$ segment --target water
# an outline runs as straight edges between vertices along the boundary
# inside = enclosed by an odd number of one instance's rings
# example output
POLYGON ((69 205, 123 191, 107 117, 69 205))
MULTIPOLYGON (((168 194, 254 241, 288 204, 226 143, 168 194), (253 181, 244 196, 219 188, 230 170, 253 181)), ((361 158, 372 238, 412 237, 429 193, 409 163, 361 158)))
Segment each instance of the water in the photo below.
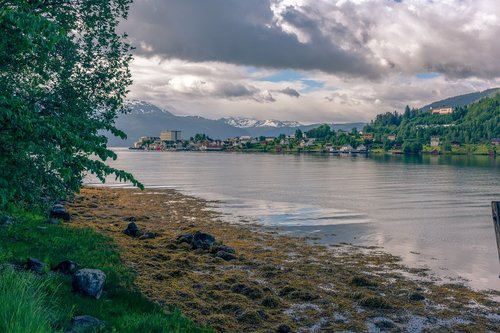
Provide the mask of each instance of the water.
POLYGON ((393 156, 367 157, 304 155, 288 155, 184 152, 146 152, 117 149, 119 159, 111 165, 130 171, 147 186, 169 187, 207 199, 223 201, 219 209, 239 220, 256 221, 265 225, 282 227, 285 232, 300 235, 315 235, 328 244, 343 242, 364 245, 376 245, 402 258, 405 263, 413 267, 427 267, 442 277, 463 277, 474 288, 500 290, 500 268, 490 206, 491 200, 500 200, 500 160, 489 157, 432 156, 416 157, 393 156))

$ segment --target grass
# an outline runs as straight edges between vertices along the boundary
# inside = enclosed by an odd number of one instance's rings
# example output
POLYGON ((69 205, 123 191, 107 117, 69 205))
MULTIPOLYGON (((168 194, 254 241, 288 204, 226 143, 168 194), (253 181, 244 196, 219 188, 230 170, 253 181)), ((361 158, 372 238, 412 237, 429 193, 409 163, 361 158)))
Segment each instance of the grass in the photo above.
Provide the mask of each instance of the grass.
POLYGON ((53 332, 51 327, 53 312, 51 308, 46 305, 50 303, 47 295, 44 290, 48 285, 48 281, 29 273, 23 272, 17 272, 10 266, 5 266, 0 269, 0 332, 21 333, 27 332, 40 333, 53 332))
POLYGON ((90 315, 106 322, 105 332, 212 332, 209 328, 198 326, 181 315, 179 311, 172 309, 171 313, 165 313, 162 308, 141 294, 134 285, 134 274, 123 265, 116 247, 110 239, 88 228, 82 229, 64 225, 47 225, 43 216, 14 209, 11 213, 15 220, 13 225, 0 227, 0 265, 10 264, 19 268, 23 267, 28 257, 38 258, 46 264, 46 273, 38 275, 20 270, 16 271, 11 268, 4 268, 1 273, 0 288, 0 332, 46 332, 63 331, 71 327, 71 317, 79 315, 90 315), (101 269, 107 276, 103 295, 98 301, 72 293, 70 276, 49 273, 50 268, 64 260, 71 260, 77 263, 80 267, 101 269), (8 329, 1 326, 10 325, 8 329))

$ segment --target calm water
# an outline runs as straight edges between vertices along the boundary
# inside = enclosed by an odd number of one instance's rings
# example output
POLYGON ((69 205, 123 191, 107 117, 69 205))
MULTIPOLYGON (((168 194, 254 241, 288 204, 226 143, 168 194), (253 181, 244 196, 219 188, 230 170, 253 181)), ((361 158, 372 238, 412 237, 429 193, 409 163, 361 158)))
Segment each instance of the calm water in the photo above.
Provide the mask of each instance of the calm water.
POLYGON ((241 220, 257 221, 265 225, 284 227, 285 232, 303 235, 316 235, 325 243, 350 242, 354 244, 377 245, 394 254, 401 256, 405 263, 414 267, 427 266, 439 275, 452 277, 460 276, 470 281, 474 288, 490 288, 500 290, 500 267, 491 215, 490 201, 500 199, 500 160, 487 157, 406 157, 402 156, 369 158, 343 156, 289 155, 179 152, 143 152, 117 149, 119 157, 112 165, 130 171, 147 186, 165 186, 208 199, 224 200, 219 209, 241 220))

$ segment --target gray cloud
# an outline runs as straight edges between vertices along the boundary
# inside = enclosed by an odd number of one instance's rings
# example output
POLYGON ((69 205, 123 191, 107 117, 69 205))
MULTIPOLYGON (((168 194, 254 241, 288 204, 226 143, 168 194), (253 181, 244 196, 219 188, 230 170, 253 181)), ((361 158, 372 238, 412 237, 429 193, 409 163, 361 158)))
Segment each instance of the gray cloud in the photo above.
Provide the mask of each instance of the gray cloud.
POLYGON ((275 92, 287 95, 293 97, 299 98, 300 97, 300 93, 296 90, 289 87, 279 90, 276 90, 275 92))
POLYGON ((129 18, 122 27, 130 36, 132 43, 137 46, 137 54, 145 56, 160 56, 166 58, 178 58, 190 61, 218 61, 246 65, 275 68, 289 68, 307 70, 321 70, 325 72, 377 78, 382 67, 374 63, 367 52, 362 48, 358 47, 347 50, 333 42, 316 27, 314 21, 289 7, 286 18, 315 36, 306 43, 302 43, 295 34, 286 31, 277 23, 269 0, 215 0, 209 1, 187 0, 138 0, 132 5, 129 18))
POLYGON ((129 20, 123 24, 123 29, 129 33, 138 55, 182 59, 194 62, 213 61, 272 68, 288 68, 304 70, 316 70, 345 76, 379 78, 391 72, 415 73, 429 71, 439 72, 451 78, 475 77, 494 78, 500 76, 500 44, 494 42, 500 32, 500 22, 498 16, 500 5, 497 0, 454 0, 440 2, 419 0, 391 1, 303 0, 301 5, 284 5, 282 0, 213 0, 209 1, 189 0, 136 0, 131 8, 129 20))

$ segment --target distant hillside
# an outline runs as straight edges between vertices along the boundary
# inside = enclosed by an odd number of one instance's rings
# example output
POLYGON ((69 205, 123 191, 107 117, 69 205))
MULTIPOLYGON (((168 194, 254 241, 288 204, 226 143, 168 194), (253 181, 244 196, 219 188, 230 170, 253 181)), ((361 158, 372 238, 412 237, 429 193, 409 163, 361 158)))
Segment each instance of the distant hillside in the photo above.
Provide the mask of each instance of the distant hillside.
POLYGON ((480 92, 475 92, 448 98, 430 104, 425 106, 420 109, 422 111, 428 111, 432 108, 436 108, 445 106, 456 107, 463 107, 479 100, 482 98, 489 96, 495 93, 500 91, 500 88, 493 88, 480 92))
MULTIPOLYGON (((303 125, 297 122, 270 120, 258 120, 246 118, 226 118, 215 120, 207 119, 202 117, 186 116, 177 116, 154 105, 143 101, 130 101, 129 106, 131 110, 130 114, 120 115, 116 122, 116 127, 122 130, 126 133, 128 138, 125 141, 115 137, 108 136, 110 147, 130 147, 140 136, 159 136, 160 132, 168 129, 182 131, 182 137, 186 139, 198 133, 203 133, 214 139, 222 139, 247 135, 255 137, 264 136, 277 136, 281 134, 289 135, 294 134, 297 129, 305 131, 318 127, 322 124, 303 125)), ((349 132, 353 127, 360 129, 366 124, 362 123, 349 123, 347 124, 332 124, 332 128, 336 130, 341 129, 349 132)))

